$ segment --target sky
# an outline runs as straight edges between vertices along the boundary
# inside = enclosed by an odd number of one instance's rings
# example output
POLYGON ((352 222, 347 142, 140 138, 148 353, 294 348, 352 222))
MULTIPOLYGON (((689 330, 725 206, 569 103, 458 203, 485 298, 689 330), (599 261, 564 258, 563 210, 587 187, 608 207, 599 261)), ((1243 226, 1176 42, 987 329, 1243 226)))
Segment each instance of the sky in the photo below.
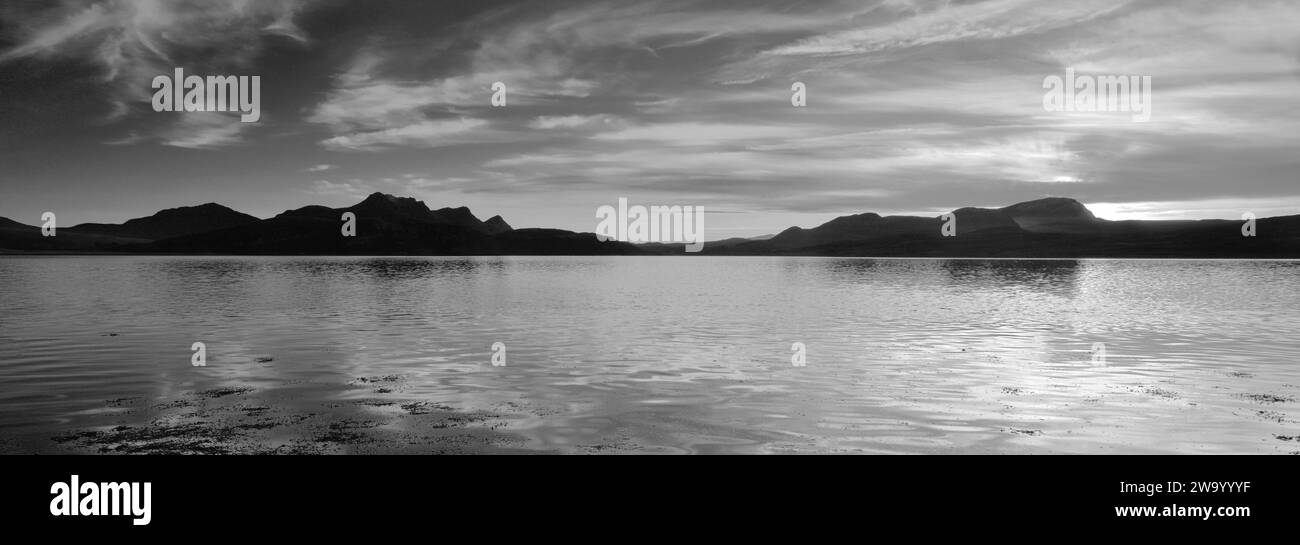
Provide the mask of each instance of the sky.
POLYGON ((431 207, 468 206, 482 219, 499 214, 514 226, 594 230, 596 209, 626 196, 632 204, 704 206, 708 239, 769 234, 856 213, 935 215, 964 206, 1000 206, 1048 196, 1076 197, 1105 219, 1172 219, 1300 214, 1300 2, 1169 0, 562 1, 62 0, 0 3, 0 216, 39 226, 42 211, 58 213, 59 225, 122 221, 172 207, 217 202, 262 218, 309 204, 349 206, 375 191, 419 198, 431 207), (180 67, 188 74, 261 76, 261 120, 241 124, 237 113, 153 111, 151 81, 180 67), (1044 109, 1044 79, 1077 74, 1151 76, 1151 119, 1139 123, 1127 112, 1063 112, 1044 109), (506 83, 506 106, 492 106, 493 82, 506 83), (806 88, 806 106, 791 105, 794 81, 806 88))

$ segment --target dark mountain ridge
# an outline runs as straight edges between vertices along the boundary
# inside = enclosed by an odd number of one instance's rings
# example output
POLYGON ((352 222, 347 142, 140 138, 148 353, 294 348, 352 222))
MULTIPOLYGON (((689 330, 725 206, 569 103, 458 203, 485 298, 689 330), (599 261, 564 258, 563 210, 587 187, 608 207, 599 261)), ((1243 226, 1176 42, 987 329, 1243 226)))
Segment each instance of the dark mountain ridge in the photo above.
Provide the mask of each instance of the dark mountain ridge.
MULTIPOLYGON (((0 252, 325 255, 682 255, 682 244, 599 242, 593 234, 551 229, 514 229, 499 215, 482 222, 466 207, 432 209, 419 199, 374 193, 355 205, 343 208, 309 205, 262 220, 214 203, 169 209, 120 224, 83 224, 59 230, 56 237, 42 237, 39 228, 0 217, 0 252), (344 213, 355 215, 355 236, 342 236, 344 213)), ((703 255, 806 255, 882 257, 973 257, 1040 258, 1126 257, 1194 258, 1300 258, 1300 215, 1257 219, 1255 237, 1242 237, 1242 222, 1233 220, 1115 221, 1100 219, 1076 199, 1046 198, 998 208, 964 207, 939 217, 883 216, 871 212, 842 216, 812 228, 791 227, 773 236, 728 239, 704 244, 703 255), (955 220, 955 236, 943 236, 943 226, 955 220)))
POLYGON ((209 231, 253 223, 259 221, 256 217, 235 211, 214 202, 197 206, 166 209, 148 217, 131 219, 120 225, 111 224, 85 223, 66 228, 71 232, 94 234, 133 239, 156 240, 209 231))
POLYGON ((839 217, 811 229, 791 227, 769 241, 753 241, 712 248, 706 244, 704 253, 718 255, 797 255, 903 257, 1084 258, 1089 257, 1170 258, 1300 258, 1300 215, 1258 219, 1254 238, 1242 236, 1242 222, 1230 220, 1114 221, 1099 219, 1079 201, 1067 198, 1046 198, 998 208, 965 207, 952 211, 950 219, 955 219, 955 236, 943 237, 945 217, 885 216, 869 213, 839 217))
POLYGON ((466 207, 431 209, 423 202, 413 198, 374 193, 356 205, 336 209, 320 206, 310 206, 285 212, 269 219, 242 226, 156 241, 137 250, 171 253, 370 255, 493 255, 508 254, 527 255, 640 253, 635 247, 624 243, 600 243, 594 234, 542 229, 512 229, 499 215, 486 222, 481 221, 466 207), (355 236, 342 236, 343 213, 353 213, 355 220, 355 236))

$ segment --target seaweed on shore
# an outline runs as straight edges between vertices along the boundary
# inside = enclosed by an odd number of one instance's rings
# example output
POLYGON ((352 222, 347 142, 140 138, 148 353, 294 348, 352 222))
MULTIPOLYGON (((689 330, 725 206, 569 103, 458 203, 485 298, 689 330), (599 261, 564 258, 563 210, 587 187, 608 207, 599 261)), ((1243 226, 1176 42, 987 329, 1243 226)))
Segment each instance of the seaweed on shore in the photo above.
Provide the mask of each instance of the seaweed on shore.
MULTIPOLYGON (((115 454, 312 454, 358 452, 389 453, 475 453, 513 450, 508 445, 522 441, 518 437, 497 430, 505 425, 501 415, 484 412, 465 412, 446 405, 418 399, 394 401, 368 399, 353 403, 330 402, 347 389, 342 385, 323 393, 316 404, 304 403, 295 396, 279 396, 275 390, 259 390, 243 386, 217 388, 188 393, 174 399, 160 401, 118 418, 118 422, 89 429, 72 430, 52 438, 59 447, 76 452, 115 454)), ((363 377, 348 384, 363 385, 398 382, 402 377, 363 377)), ((105 402, 109 405, 135 404, 139 399, 116 399, 105 402)))

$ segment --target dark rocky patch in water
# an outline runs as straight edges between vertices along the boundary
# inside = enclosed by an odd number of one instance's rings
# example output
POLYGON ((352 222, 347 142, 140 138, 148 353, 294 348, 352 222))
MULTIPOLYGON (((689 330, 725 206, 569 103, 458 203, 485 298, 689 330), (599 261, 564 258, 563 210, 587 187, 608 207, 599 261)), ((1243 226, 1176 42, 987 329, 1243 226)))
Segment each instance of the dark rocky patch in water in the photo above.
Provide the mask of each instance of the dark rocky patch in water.
POLYGON ((1267 394, 1243 394, 1242 397, 1249 400, 1259 403, 1275 403, 1294 402, 1296 398, 1267 394))
POLYGON ((402 381, 405 377, 398 375, 388 375, 386 376, 381 376, 359 377, 348 382, 349 385, 366 385, 380 383, 394 383, 402 381))
POLYGON ((1146 394, 1166 399, 1177 399, 1180 397, 1177 393, 1172 391, 1154 387, 1151 387, 1144 390, 1146 394))
POLYGON ((250 387, 224 387, 197 392, 199 397, 214 398, 218 398, 233 395, 241 395, 252 391, 254 389, 250 387))
MULTIPOLYGON (((61 451, 114 454, 318 454, 341 453, 475 453, 522 452, 523 439, 497 430, 507 425, 503 415, 485 412, 464 412, 444 404, 415 399, 402 401, 364 400, 353 403, 324 402, 346 392, 346 386, 312 385, 306 397, 318 401, 303 403, 301 392, 258 390, 248 387, 224 387, 192 392, 136 410, 105 416, 116 421, 92 428, 68 431, 51 438, 61 451), (383 408, 400 405, 401 411, 383 408)), ((400 377, 361 378, 361 384, 400 381, 400 377)), ((110 406, 139 402, 141 398, 119 398, 105 402, 110 406)))

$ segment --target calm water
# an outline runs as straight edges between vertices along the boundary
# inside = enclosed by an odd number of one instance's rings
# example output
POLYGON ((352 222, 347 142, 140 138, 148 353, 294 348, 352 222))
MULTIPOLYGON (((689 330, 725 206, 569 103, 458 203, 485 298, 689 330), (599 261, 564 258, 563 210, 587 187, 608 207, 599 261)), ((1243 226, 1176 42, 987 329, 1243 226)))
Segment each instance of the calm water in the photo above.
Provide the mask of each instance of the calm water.
MULTIPOLYGON (((1300 392, 1300 263, 1205 261, 1005 261, 710 257, 301 258, 283 257, 21 257, 0 259, 0 447, 12 453, 68 449, 50 438, 70 432, 159 423, 186 395, 226 387, 247 387, 228 399, 257 398, 248 412, 357 406, 357 411, 393 414, 401 403, 426 403, 492 418, 465 425, 489 427, 513 448, 558 452, 1186 453, 1288 453, 1300 451, 1296 398, 1300 392), (191 344, 206 342, 207 367, 191 367, 191 344), (806 345, 806 367, 790 364, 794 342, 806 345), (506 367, 490 364, 495 342, 506 345, 506 367), (1092 343, 1105 343, 1105 365, 1092 363, 1092 343)), ((287 427, 272 441, 303 442, 309 428, 287 427)), ((391 419, 370 426, 401 427, 391 419)))

